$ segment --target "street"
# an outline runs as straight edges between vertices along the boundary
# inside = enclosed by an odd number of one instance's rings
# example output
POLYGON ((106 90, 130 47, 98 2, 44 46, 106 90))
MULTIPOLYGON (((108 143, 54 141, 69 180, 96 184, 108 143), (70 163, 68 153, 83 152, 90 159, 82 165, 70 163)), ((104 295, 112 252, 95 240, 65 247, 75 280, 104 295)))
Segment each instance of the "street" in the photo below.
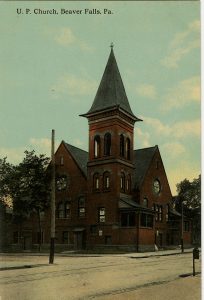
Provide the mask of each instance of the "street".
MULTIPOLYGON (((0 275, 1 291, 0 292, 1 300, 26 300, 83 299, 162 299, 200 299, 201 287, 200 273, 194 277, 185 275, 192 274, 192 253, 178 254, 162 256, 138 257, 131 253, 129 254, 114 255, 76 256, 56 256, 54 265, 48 265, 48 257, 44 255, 6 256, 1 256, 2 266, 7 266, 0 271, 0 275), (9 269, 10 266, 15 266, 15 269, 9 269), (181 298, 178 298, 180 294, 181 298)), ((200 259, 196 261, 196 273, 201 271, 200 259)))

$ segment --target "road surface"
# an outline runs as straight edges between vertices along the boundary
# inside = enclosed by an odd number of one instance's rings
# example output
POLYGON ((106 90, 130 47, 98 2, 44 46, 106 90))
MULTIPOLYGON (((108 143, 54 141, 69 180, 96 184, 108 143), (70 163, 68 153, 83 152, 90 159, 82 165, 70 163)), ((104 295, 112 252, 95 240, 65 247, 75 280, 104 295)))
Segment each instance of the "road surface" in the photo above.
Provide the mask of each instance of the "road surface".
MULTIPOLYGON (((0 270, 0 283, 1 287, 0 292, 1 300, 65 300, 105 299, 151 299, 179 299, 175 294, 182 295, 182 299, 190 299, 195 300, 200 299, 200 276, 181 278, 180 275, 192 274, 192 253, 167 256, 155 256, 144 258, 135 257, 131 254, 121 255, 81 256, 66 257, 56 256, 54 265, 48 265, 48 257, 44 256, 3 256, 3 260, 7 263, 7 266, 18 266, 19 269, 0 270), (28 266, 25 268, 19 268, 24 265, 28 266), (174 293, 171 298, 166 297, 174 293), (29 269, 28 265, 33 265, 29 269)), ((196 260, 196 272, 201 272, 200 260, 196 260)))

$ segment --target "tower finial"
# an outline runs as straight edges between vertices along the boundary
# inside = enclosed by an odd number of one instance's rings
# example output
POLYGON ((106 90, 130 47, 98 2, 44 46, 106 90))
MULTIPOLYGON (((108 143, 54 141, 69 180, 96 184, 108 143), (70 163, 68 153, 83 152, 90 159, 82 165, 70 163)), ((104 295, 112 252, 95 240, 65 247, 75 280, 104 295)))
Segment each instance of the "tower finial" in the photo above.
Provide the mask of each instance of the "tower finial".
POLYGON ((111 49, 112 50, 114 46, 113 42, 112 41, 110 47, 111 49))

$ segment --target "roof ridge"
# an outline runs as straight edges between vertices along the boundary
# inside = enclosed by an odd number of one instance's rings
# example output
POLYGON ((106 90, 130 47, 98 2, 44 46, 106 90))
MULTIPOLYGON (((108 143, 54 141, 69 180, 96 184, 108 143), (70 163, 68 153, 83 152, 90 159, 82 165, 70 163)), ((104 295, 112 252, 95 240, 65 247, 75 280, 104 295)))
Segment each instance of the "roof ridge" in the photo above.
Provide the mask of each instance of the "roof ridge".
POLYGON ((144 148, 134 149, 133 151, 145 150, 153 148, 158 148, 158 145, 153 146, 144 148))
POLYGON ((63 141, 65 144, 75 148, 81 151, 83 151, 87 153, 89 152, 78 147, 68 143, 63 140, 63 141))
POLYGON ((148 170, 152 160, 156 153, 156 151, 159 151, 158 146, 159 145, 154 145, 156 146, 141 149, 135 150, 134 151, 134 165, 136 169, 135 170, 135 183, 137 187, 141 185, 148 170))
POLYGON ((70 154, 77 165, 85 177, 87 177, 87 168, 88 152, 77 147, 67 143, 65 141, 61 141, 63 142, 66 149, 70 154))

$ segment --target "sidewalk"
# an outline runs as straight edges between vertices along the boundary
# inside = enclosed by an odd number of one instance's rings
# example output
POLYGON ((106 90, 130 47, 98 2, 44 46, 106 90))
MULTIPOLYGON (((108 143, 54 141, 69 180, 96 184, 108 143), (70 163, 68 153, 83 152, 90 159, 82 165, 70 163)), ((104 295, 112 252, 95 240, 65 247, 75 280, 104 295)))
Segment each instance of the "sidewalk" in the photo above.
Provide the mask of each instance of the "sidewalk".
MULTIPOLYGON (((181 249, 169 250, 161 250, 152 252, 134 253, 129 253, 123 255, 126 256, 133 258, 145 258, 155 256, 163 256, 176 255, 181 254, 181 255, 189 253, 192 253, 194 248, 187 248, 189 249, 184 249, 184 253, 181 252, 181 249)), ((201 250, 199 247, 199 251, 201 254, 201 250)))
MULTIPOLYGON (((49 266, 48 260, 49 258, 49 253, 34 253, 24 252, 22 253, 0 253, 0 271, 12 269, 35 268, 33 267, 49 266)), ((72 251, 60 253, 56 253, 55 256, 56 258, 59 257, 96 257, 112 256, 117 257, 126 257, 138 259, 143 258, 147 258, 155 256, 160 256, 179 255, 184 255, 193 252, 193 248, 188 248, 190 249, 185 249, 183 254, 182 254, 180 249, 172 250, 166 250, 151 252, 136 253, 114 254, 93 254, 79 253, 72 251)))

